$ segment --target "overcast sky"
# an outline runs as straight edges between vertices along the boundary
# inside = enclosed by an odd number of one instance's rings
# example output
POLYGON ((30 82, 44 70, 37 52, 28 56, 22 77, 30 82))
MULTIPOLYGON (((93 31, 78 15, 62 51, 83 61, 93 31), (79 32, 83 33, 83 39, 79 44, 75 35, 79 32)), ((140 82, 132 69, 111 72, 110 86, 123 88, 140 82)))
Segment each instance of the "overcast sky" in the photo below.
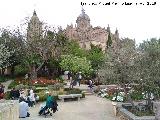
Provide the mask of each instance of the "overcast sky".
POLYGON ((148 0, 111 0, 0 0, 0 27, 4 27, 9 26, 14 27, 18 26, 24 22, 24 17, 31 17, 34 9, 35 9, 40 20, 50 25, 57 26, 61 26, 64 28, 69 24, 75 24, 77 18, 81 12, 81 2, 86 3, 83 7, 85 10, 86 14, 88 14, 90 18, 92 26, 100 26, 106 28, 109 23, 112 33, 114 33, 117 27, 119 31, 120 37, 128 37, 136 40, 137 43, 141 42, 154 37, 159 38, 160 36, 160 14, 158 13, 160 10, 160 1, 148 0), (132 2, 132 5, 121 5, 125 2, 132 2), (108 2, 113 3, 110 5, 102 5, 108 2), (96 2, 97 5, 88 5, 96 2), (150 5, 146 5, 148 1, 150 5), (114 4, 117 3, 117 5, 114 4))

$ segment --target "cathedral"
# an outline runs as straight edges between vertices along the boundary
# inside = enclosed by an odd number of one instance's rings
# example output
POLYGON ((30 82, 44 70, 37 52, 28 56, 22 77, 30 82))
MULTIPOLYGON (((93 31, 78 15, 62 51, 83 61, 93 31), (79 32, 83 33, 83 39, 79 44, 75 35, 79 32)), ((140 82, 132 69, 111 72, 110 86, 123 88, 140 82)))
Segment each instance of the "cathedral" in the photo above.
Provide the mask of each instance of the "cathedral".
POLYGON ((112 44, 115 48, 119 42, 119 34, 117 28, 114 35, 111 33, 109 25, 108 25, 107 29, 99 27, 92 27, 92 25, 90 23, 90 19, 88 15, 86 14, 84 9, 82 7, 82 11, 81 14, 77 17, 76 24, 74 27, 71 23, 71 25, 67 25, 67 28, 65 29, 65 33, 68 38, 74 40, 75 40, 79 43, 80 47, 86 49, 90 49, 90 45, 92 44, 97 45, 101 47, 104 52, 106 48, 106 45, 108 39, 108 35, 111 34, 112 44))
MULTIPOLYGON (((88 49, 86 50, 90 49, 91 45, 92 44, 100 46, 104 52, 106 49, 106 44, 108 39, 108 35, 110 34, 112 41, 112 46, 115 47, 116 47, 119 42, 119 34, 117 28, 114 34, 111 33, 109 25, 108 25, 107 29, 99 27, 92 27, 92 25, 90 23, 90 17, 86 14, 84 9, 82 7, 82 11, 81 14, 77 17, 76 24, 74 27, 71 23, 71 25, 67 25, 66 29, 64 29, 64 33, 70 40, 74 40, 78 42, 81 48, 88 49)), ((27 35, 27 39, 28 41, 32 40, 36 37, 40 37, 40 36, 42 33, 42 24, 37 16, 36 11, 34 11, 30 21, 28 24, 27 35)))

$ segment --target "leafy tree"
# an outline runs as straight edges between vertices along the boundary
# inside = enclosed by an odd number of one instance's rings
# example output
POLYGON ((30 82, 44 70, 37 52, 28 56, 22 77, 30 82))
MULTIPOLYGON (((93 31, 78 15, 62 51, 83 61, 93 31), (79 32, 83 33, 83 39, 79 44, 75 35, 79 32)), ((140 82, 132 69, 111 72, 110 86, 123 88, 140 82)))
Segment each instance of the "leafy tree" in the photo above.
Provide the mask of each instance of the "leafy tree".
POLYGON ((91 44, 91 49, 87 51, 87 56, 86 56, 89 61, 91 61, 92 68, 95 70, 98 70, 100 68, 104 61, 104 54, 102 50, 99 46, 94 46, 96 45, 91 44))
POLYGON ((14 29, 16 30, 12 31, 8 29, 1 29, 0 44, 2 44, 6 46, 9 51, 14 51, 14 52, 10 57, 8 60, 8 62, 12 63, 10 65, 12 66, 7 66, 12 68, 12 75, 14 71, 14 66, 15 66, 20 63, 21 63, 22 59, 24 55, 23 48, 24 48, 24 44, 23 37, 19 30, 20 29, 14 29))
POLYGON ((33 34, 32 39, 28 41, 26 41, 25 51, 26 55, 23 63, 24 63, 29 66, 28 67, 30 70, 31 75, 31 79, 36 79, 37 77, 37 72, 44 66, 49 67, 48 64, 48 62, 52 59, 59 59, 60 55, 61 56, 63 49, 61 48, 63 48, 65 44, 66 38, 61 32, 56 32, 54 28, 54 30, 50 30, 50 28, 46 27, 45 28, 40 36, 38 36, 33 34))
POLYGON ((63 54, 71 54, 75 56, 84 57, 86 57, 86 50, 85 50, 81 48, 80 47, 78 43, 76 41, 72 40, 68 40, 68 43, 67 41, 66 45, 63 49, 64 53, 63 51, 63 54))
POLYGON ((133 106, 134 108, 134 104, 129 94, 126 93, 128 92, 127 85, 128 85, 134 82, 135 77, 136 78, 134 74, 135 71, 133 70, 134 66, 134 60, 136 56, 135 43, 133 40, 126 38, 121 40, 121 44, 117 48, 113 48, 111 47, 106 50, 108 50, 106 55, 105 62, 105 63, 102 69, 99 70, 99 75, 103 80, 103 82, 110 83, 118 84, 125 89, 124 90, 126 96, 133 106))
POLYGON ((85 57, 81 57, 83 58, 77 56, 71 55, 64 55, 63 54, 62 59, 60 63, 61 68, 64 70, 72 71, 73 73, 82 72, 82 74, 88 74, 92 72, 92 69, 90 61, 88 61, 85 57))
POLYGON ((6 68, 7 67, 13 64, 9 62, 9 58, 13 55, 14 51, 9 51, 7 47, 6 47, 2 44, 0 44, 0 69, 6 68))
POLYGON ((139 55, 136 60, 135 65, 137 69, 134 71, 136 71, 135 73, 139 78, 137 82, 142 84, 141 85, 142 91, 145 92, 147 91, 148 97, 147 104, 148 102, 148 109, 151 110, 151 103, 150 96, 151 98, 151 93, 154 93, 155 99, 158 99, 160 94, 159 95, 160 87, 159 81, 160 75, 159 69, 160 67, 160 39, 158 40, 154 38, 149 41, 145 41, 139 45, 138 50, 139 55))

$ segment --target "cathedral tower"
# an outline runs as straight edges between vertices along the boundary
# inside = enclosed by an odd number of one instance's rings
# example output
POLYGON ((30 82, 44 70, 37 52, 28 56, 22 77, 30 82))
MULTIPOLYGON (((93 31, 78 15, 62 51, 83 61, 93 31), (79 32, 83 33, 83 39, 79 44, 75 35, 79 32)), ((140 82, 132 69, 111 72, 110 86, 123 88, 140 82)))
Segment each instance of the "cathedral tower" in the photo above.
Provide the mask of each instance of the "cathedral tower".
POLYGON ((77 24, 77 28, 82 29, 86 29, 90 27, 90 19, 88 15, 86 14, 84 9, 82 7, 82 12, 77 18, 76 22, 77 24))
POLYGON ((33 16, 31 18, 30 22, 28 23, 27 34, 27 39, 28 41, 32 41, 38 38, 40 39, 40 37, 42 34, 42 21, 41 23, 37 15, 35 10, 34 9, 33 16))

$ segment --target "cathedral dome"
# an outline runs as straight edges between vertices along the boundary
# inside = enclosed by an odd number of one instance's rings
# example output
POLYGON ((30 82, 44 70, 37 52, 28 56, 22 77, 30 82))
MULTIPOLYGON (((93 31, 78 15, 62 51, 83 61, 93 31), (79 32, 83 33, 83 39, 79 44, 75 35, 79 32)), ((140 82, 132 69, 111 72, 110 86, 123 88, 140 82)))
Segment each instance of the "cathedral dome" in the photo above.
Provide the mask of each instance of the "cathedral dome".
POLYGON ((90 21, 90 19, 88 15, 86 14, 84 9, 82 7, 82 13, 78 16, 77 20, 85 19, 86 20, 90 21))

